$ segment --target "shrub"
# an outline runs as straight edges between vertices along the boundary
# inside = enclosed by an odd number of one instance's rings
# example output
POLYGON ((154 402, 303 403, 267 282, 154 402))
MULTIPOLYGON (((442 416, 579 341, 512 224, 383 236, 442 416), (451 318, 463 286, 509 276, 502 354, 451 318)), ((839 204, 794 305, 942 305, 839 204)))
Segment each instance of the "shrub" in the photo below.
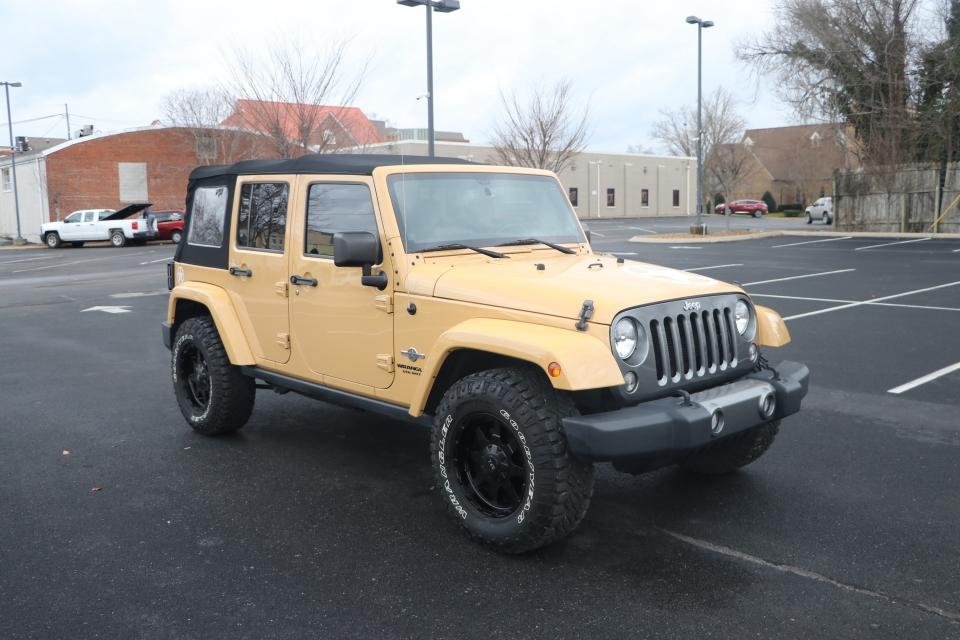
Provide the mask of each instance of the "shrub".
POLYGON ((768 206, 768 211, 772 212, 776 211, 777 205, 776 201, 770 192, 766 190, 760 199, 768 206))

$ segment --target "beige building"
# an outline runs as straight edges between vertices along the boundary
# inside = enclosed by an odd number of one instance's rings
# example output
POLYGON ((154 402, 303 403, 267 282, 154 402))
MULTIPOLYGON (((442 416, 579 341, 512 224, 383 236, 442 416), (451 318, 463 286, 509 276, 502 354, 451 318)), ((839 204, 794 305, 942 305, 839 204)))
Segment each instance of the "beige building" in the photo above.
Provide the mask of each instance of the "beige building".
MULTIPOLYGON (((674 216, 695 214, 696 172, 696 159, 670 156, 599 153, 585 151, 577 156, 571 164, 559 176, 580 219, 599 218, 674 216)), ((494 147, 472 144, 442 142, 438 140, 435 151, 438 156, 457 157, 483 163, 497 163, 497 156, 494 147)), ((362 153, 426 155, 427 145, 425 141, 406 140, 363 146, 362 153)))

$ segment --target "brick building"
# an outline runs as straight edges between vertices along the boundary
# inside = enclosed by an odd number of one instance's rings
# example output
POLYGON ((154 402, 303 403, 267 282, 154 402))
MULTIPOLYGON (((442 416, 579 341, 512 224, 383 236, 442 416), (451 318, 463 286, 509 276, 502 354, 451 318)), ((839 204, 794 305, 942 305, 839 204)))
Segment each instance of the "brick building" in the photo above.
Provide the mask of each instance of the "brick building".
MULTIPOLYGON (((133 203, 151 202, 156 209, 183 208, 188 174, 197 165, 233 162, 241 159, 277 157, 267 141, 260 134, 230 129, 191 129, 176 127, 153 126, 145 128, 82 137, 45 149, 16 157, 17 187, 20 203, 21 234, 30 241, 39 241, 40 226, 43 222, 61 219, 74 210, 88 208, 118 208, 133 203)), ((0 237, 11 237, 17 234, 12 181, 5 178, 9 168, 5 167, 4 179, 0 185, 0 237)))

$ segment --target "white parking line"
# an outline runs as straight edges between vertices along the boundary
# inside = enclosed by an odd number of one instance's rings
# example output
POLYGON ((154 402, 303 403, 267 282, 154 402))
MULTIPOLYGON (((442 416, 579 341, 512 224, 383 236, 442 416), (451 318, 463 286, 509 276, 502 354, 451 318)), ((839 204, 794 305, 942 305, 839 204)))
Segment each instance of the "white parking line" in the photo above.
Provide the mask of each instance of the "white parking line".
POLYGON ((169 291, 165 289, 161 290, 157 290, 149 292, 133 292, 110 294, 110 298, 130 298, 145 297, 163 295, 168 295, 169 291))
POLYGON ((634 256, 639 254, 636 252, 613 252, 614 255, 621 256, 634 256))
POLYGON ((641 231, 652 234, 655 234, 656 232, 655 230, 651 230, 646 228, 629 226, 631 227, 627 227, 627 229, 641 231))
POLYGON ((602 238, 606 237, 605 234, 602 234, 598 232, 592 231, 591 232, 591 236, 601 237, 602 238))
POLYGON ((673 249, 698 250, 702 249, 702 247, 696 246, 671 246, 668 248, 673 249))
POLYGON ((960 252, 960 249, 956 249, 951 251, 953 252, 951 253, 956 253, 960 252))
POLYGON ((881 244, 855 248, 854 251, 864 250, 889 246, 912 243, 927 241, 932 239, 930 236, 925 238, 915 239, 881 244))
POLYGON ((960 280, 931 287, 901 293, 874 299, 856 302, 851 303, 796 315, 783 318, 785 320, 792 320, 825 313, 873 303, 877 303, 893 299, 916 294, 940 289, 953 286, 960 285, 960 280))
POLYGON ((684 271, 691 272, 716 269, 722 268, 743 266, 743 263, 736 263, 732 264, 726 264, 722 265, 708 266, 696 268, 685 269, 684 271))
MULTIPOLYGON (((952 311, 960 312, 960 307, 947 307, 893 303, 866 301, 862 301, 865 306, 877 306, 903 308, 923 310, 929 310, 952 311)), ((847 304, 858 302, 853 300, 832 299, 824 298, 763 294, 752 293, 750 297, 765 297, 779 299, 820 302, 841 303, 847 304)))
POLYGON ((160 262, 168 261, 172 259, 172 257, 166 257, 159 259, 150 261, 142 262, 141 261, 140 265, 145 265, 152 264, 160 262))
POLYGON ((42 260, 48 260, 53 258, 55 256, 44 256, 42 257, 37 257, 12 260, 0 262, 0 264, 10 264, 24 262, 42 260))
POLYGON ((746 283, 741 286, 751 286, 785 281, 830 275, 834 274, 851 272, 856 270, 854 267, 849 269, 837 270, 832 271, 815 273, 768 280, 746 283))
POLYGON ((843 237, 835 237, 824 239, 812 240, 772 246, 771 248, 780 248, 796 246, 817 243, 829 242, 834 241, 843 240, 852 238, 852 236, 847 236, 843 237))
POLYGON ((895 394, 899 394, 917 387, 953 372, 960 370, 960 362, 938 370, 892 389, 888 390, 888 393, 895 394))

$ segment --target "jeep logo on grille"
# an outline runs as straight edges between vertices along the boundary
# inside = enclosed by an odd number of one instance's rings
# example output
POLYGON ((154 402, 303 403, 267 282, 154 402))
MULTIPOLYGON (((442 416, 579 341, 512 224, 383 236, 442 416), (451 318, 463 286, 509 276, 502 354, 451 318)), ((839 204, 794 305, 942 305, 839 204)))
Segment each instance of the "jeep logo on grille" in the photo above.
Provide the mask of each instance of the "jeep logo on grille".
POLYGON ((685 301, 682 306, 683 311, 695 311, 700 310, 701 306, 700 302, 696 301, 685 301))

